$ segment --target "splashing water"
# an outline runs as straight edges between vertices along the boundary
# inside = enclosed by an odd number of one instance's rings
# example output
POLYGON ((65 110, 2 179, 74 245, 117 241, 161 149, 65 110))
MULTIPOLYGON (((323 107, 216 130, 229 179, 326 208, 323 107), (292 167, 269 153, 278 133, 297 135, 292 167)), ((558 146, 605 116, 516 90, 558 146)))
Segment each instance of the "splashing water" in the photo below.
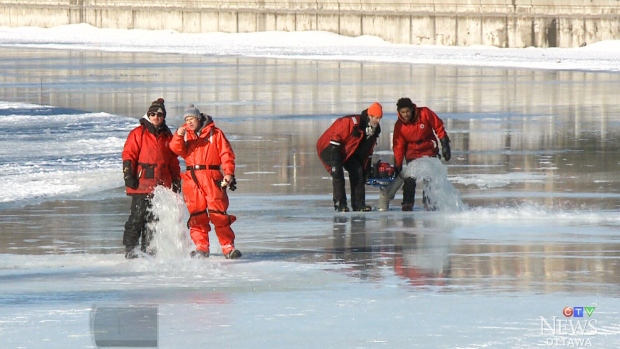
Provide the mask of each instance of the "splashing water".
POLYGON ((443 165, 439 159, 434 157, 424 157, 411 161, 403 170, 403 174, 407 177, 416 178, 418 185, 422 182, 424 194, 430 201, 432 206, 436 209, 442 211, 450 211, 452 212, 461 211, 467 207, 461 200, 460 195, 448 180, 447 173, 447 167, 443 165))
POLYGON ((154 221, 148 226, 154 233, 152 244, 157 254, 157 260, 162 261, 181 258, 189 256, 189 251, 193 250, 193 243, 189 236, 189 231, 186 225, 189 215, 181 195, 175 193, 171 190, 162 186, 157 186, 154 191, 151 211, 154 216, 154 221))

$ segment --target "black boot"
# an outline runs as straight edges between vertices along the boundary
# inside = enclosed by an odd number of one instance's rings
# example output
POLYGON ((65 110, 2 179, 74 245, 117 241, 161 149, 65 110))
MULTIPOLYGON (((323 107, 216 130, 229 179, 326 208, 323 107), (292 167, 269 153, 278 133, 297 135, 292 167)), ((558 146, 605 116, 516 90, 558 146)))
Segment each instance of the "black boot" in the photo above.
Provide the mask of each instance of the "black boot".
POLYGON ((413 203, 403 202, 401 206, 403 212, 404 211, 413 211, 414 204, 413 203))
POLYGON ((192 258, 196 258, 201 259, 208 258, 210 254, 209 252, 196 250, 190 253, 190 257, 192 258))
POLYGON ((128 248, 126 249, 125 258, 128 259, 134 259, 139 258, 139 255, 135 248, 128 248))
POLYGON ((341 212, 349 212, 349 209, 346 204, 342 205, 336 205, 338 204, 334 205, 336 211, 341 212))
POLYGON ((149 256, 155 257, 156 256, 156 252, 155 249, 148 245, 142 245, 141 248, 141 252, 149 256))
POLYGON ((226 254, 225 257, 227 259, 237 259, 241 257, 242 255, 242 254, 239 250, 235 249, 226 254))

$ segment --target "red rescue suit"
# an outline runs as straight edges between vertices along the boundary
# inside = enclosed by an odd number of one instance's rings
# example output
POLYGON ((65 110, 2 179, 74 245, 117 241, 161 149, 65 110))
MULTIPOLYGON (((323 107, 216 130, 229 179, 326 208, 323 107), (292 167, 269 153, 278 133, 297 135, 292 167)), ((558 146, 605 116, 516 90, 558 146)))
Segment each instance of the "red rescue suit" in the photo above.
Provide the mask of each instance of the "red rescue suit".
POLYGON ((131 167, 133 174, 138 180, 139 185, 137 189, 126 188, 127 195, 146 194, 151 194, 157 185, 162 185, 170 189, 173 181, 180 179, 180 172, 179 161, 176 155, 170 150, 169 145, 172 138, 172 133, 165 124, 157 133, 152 124, 147 119, 141 118, 140 125, 130 132, 125 143, 122 155, 123 162, 127 161, 131 161, 131 167))
POLYGON ((348 212, 345 186, 344 169, 349 173, 349 180, 351 188, 351 203, 354 211, 366 211, 371 209, 365 202, 365 173, 381 130, 380 126, 372 127, 369 120, 368 111, 364 110, 360 115, 348 115, 335 120, 329 128, 321 135, 316 144, 318 156, 323 165, 332 177, 332 181, 334 208, 343 212, 348 212))
POLYGON ((426 107, 415 107, 419 116, 416 120, 414 116, 409 122, 405 122, 399 115, 394 127, 393 140, 393 149, 395 160, 395 167, 401 169, 403 165, 403 160, 409 162, 415 159, 427 156, 434 157, 439 154, 439 150, 437 137, 442 140, 446 135, 443 122, 432 110, 426 107))
MULTIPOLYGON (((332 144, 336 144, 339 146, 341 159, 344 164, 358 149, 359 144, 366 136, 363 129, 366 125, 361 122, 362 115, 349 115, 337 119, 333 123, 321 136, 318 140, 316 145, 320 160, 327 171, 331 173, 333 165, 326 163, 326 159, 320 155, 332 144)), ((363 155, 365 161, 361 164, 366 168, 367 162, 372 156, 374 147, 376 144, 376 140, 369 144, 371 145, 363 155)), ((380 131, 377 131, 374 137, 375 140, 380 131)))
POLYGON ((234 175, 235 167, 235 155, 229 142, 222 131, 216 127, 209 116, 198 133, 188 128, 184 137, 175 133, 170 144, 170 149, 175 153, 185 159, 187 171, 182 174, 182 189, 185 202, 190 214, 188 225, 190 229, 190 235, 196 246, 196 250, 200 251, 209 252, 209 241, 210 221, 214 226, 216 235, 225 255, 234 249, 234 243, 235 235, 230 226, 236 219, 235 215, 230 215, 226 212, 229 206, 229 199, 225 188, 221 188, 220 184, 224 176, 222 172, 227 175, 234 175))

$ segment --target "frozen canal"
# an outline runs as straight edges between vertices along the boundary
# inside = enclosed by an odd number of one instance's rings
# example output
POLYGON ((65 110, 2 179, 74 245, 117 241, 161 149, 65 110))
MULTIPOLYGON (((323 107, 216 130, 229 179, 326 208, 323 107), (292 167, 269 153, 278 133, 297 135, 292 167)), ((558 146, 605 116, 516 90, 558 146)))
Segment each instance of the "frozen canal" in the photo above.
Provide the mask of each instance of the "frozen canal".
MULTIPOLYGON (((161 348, 197 348, 228 346, 239 348, 455 348, 620 347, 620 157, 620 105, 617 94, 619 72, 576 70, 548 70, 393 63, 180 54, 122 53, 8 46, 0 51, 0 171, 0 348, 85 348, 106 347, 95 341, 103 314, 120 318, 119 338, 128 340, 117 345, 155 344, 161 348), (158 259, 125 261, 121 240, 130 200, 124 195, 120 159, 121 145, 152 99, 165 97, 169 125, 178 126, 183 107, 191 102, 210 115, 229 138, 237 155, 238 190, 230 194, 238 246, 244 258, 230 262, 217 253, 205 261, 190 260, 184 209, 173 194, 161 191, 157 207, 168 217, 162 220, 158 259), (422 211, 420 190, 414 212, 400 212, 400 191, 387 212, 334 213, 331 201, 331 181, 316 157, 315 141, 336 117, 360 112, 376 99, 384 105, 383 130, 375 157, 391 162, 390 133, 396 120, 395 101, 404 95, 434 110, 443 119, 452 142, 452 160, 446 164, 449 181, 467 207, 460 211, 422 211), (142 311, 157 314, 136 326, 135 316, 142 311)), ((377 206, 378 190, 369 186, 366 203, 377 206)))

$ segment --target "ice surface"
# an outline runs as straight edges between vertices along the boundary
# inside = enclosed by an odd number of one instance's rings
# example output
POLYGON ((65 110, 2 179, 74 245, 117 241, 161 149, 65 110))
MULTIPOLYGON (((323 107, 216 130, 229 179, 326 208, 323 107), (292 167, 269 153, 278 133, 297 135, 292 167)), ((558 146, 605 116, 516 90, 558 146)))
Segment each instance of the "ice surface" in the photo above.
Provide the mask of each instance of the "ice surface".
MULTIPOLYGON (((326 33, 181 34, 171 31, 115 31, 81 25, 55 28, 0 28, 0 46, 13 49, 22 48, 176 53, 160 64, 203 72, 199 64, 183 62, 185 55, 213 55, 318 60, 381 62, 357 70, 338 65, 288 65, 282 62, 259 60, 216 66, 227 73, 219 105, 239 105, 243 111, 251 105, 289 105, 296 114, 216 116, 216 124, 225 130, 238 156, 238 190, 231 194, 230 212, 240 218, 234 225, 243 259, 232 261, 223 258, 211 233, 213 255, 207 260, 190 260, 191 245, 185 224, 188 215, 178 195, 160 188, 155 198, 158 257, 127 261, 122 257, 121 234, 130 207, 122 187, 120 152, 128 131, 138 125, 135 116, 18 102, 22 79, 63 75, 74 62, 62 56, 52 68, 28 70, 15 59, 5 61, 7 74, 0 85, 5 101, 0 103, 0 284, 0 343, 2 348, 94 348, 91 317, 95 308, 156 307, 158 314, 158 343, 160 348, 189 348, 225 346, 268 348, 506 348, 573 347, 612 348, 620 347, 619 250, 618 140, 620 125, 617 101, 612 99, 620 59, 617 41, 601 42, 577 49, 522 49, 423 47, 389 44, 372 37, 348 38, 326 33), (322 88, 341 102, 359 97, 376 98, 375 92, 355 94, 360 84, 340 84, 329 79, 345 71, 379 85, 397 99, 404 89, 421 96, 427 88, 402 87, 397 78, 387 83, 379 78, 409 64, 448 64, 559 70, 549 74, 496 70, 421 70, 440 86, 470 85, 471 93, 424 95, 431 108, 439 104, 447 111, 441 114, 452 141, 453 158, 448 164, 437 160, 411 169, 416 177, 441 174, 442 191, 463 210, 422 211, 419 188, 415 212, 400 212, 398 195, 388 212, 334 213, 329 178, 316 157, 315 140, 340 112, 316 115, 304 106, 334 103, 302 82, 275 79, 286 70, 299 70, 311 77, 315 70, 327 70, 322 88), (270 82, 268 89, 287 92, 265 102, 263 89, 246 101, 235 98, 246 91, 248 72, 270 82), (565 307, 595 307, 591 316, 566 318, 562 313, 565 307), (527 89, 552 91, 537 99, 522 94, 527 89), (471 80, 476 73, 493 75, 487 80, 471 80), (582 70, 583 79, 570 72, 566 69, 582 70)), ((103 54, 89 85, 102 88, 98 78, 112 76, 113 98, 102 93, 103 104, 110 105, 124 93, 144 93, 142 84, 127 92, 126 83, 145 71, 117 71, 125 65, 103 54)), ((390 162, 389 133, 394 120, 386 115, 377 155, 390 162)), ((147 90, 147 94, 168 93, 187 103, 205 94, 170 90, 147 90)), ((368 188, 367 203, 375 205, 379 191, 368 188)))

